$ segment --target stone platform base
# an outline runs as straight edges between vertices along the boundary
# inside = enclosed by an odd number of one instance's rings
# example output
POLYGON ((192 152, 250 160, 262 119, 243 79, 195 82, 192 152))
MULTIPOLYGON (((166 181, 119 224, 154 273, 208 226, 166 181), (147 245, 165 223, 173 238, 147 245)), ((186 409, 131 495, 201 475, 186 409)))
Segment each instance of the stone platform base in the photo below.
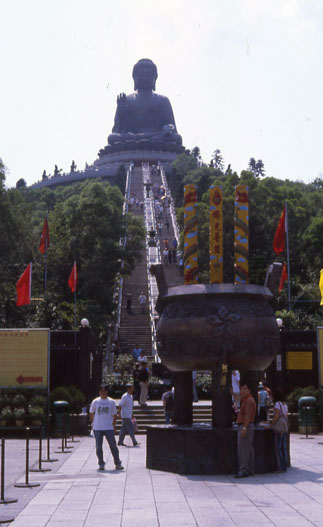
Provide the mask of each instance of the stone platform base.
MULTIPOLYGON (((238 472, 237 442, 237 428, 217 429, 208 424, 199 423, 191 426, 163 425, 147 426, 147 455, 146 464, 147 468, 188 475, 225 474, 234 474, 238 472)), ((255 430, 254 445, 256 465, 256 473, 266 473, 276 470, 276 464, 274 444, 274 431, 256 425, 255 430)))

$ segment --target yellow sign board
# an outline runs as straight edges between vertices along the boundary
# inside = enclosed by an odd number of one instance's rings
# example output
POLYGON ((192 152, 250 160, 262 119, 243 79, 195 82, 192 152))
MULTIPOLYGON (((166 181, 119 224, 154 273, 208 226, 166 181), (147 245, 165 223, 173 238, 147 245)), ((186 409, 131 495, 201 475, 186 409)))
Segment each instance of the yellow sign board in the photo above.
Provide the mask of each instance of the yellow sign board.
POLYGON ((313 364, 313 359, 311 351, 287 351, 286 356, 286 369, 291 370, 312 370, 313 364))
POLYGON ((319 386, 321 387, 323 384, 323 327, 317 327, 317 341, 318 347, 319 367, 319 386))
POLYGON ((48 366, 49 344, 49 337, 50 333, 49 329, 0 329, 0 387, 8 386, 13 387, 21 386, 30 387, 44 387, 48 386, 48 366))

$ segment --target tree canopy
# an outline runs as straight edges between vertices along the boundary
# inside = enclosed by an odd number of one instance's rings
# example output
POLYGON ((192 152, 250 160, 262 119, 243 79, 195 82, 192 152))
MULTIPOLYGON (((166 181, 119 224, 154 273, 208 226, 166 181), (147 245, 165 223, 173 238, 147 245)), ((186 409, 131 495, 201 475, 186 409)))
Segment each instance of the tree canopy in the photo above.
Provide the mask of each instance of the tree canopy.
MULTIPOLYGON (((209 185, 214 184, 222 185, 224 220, 223 235, 224 257, 224 282, 234 282, 234 189, 237 184, 246 184, 249 189, 249 265, 250 283, 263 284, 265 279, 267 267, 274 261, 281 261, 287 257, 283 254, 277 257, 272 248, 275 231, 286 200, 288 205, 288 216, 290 255, 290 268, 293 304, 293 308, 319 317, 322 311, 319 306, 320 295, 318 286, 320 270, 323 266, 323 189, 318 178, 311 184, 278 179, 271 177, 259 177, 264 164, 255 161, 255 171, 245 170, 239 175, 231 169, 230 164, 226 171, 205 166, 197 166, 195 156, 186 153, 178 157, 173 164, 173 170, 168 180, 177 208, 179 225, 183 228, 183 184, 193 183, 197 185, 198 204, 197 208, 199 248, 199 281, 209 282, 209 185)), ((286 309, 286 285, 284 291, 277 297, 277 309, 286 309)), ((301 316, 297 322, 302 323, 301 316)))
MULTIPOLYGON (((5 171, 2 163, 0 169, 0 243, 3 250, 1 261, 0 290, 1 327, 49 327, 53 329, 71 329, 73 325, 73 295, 68 286, 68 277, 76 260, 78 271, 77 300, 77 318, 87 317, 96 335, 103 337, 109 317, 113 317, 115 308, 113 293, 116 278, 119 273, 127 274, 131 272, 138 257, 144 236, 144 230, 142 220, 129 214, 122 216, 123 197, 118 187, 96 180, 92 180, 54 189, 28 189, 23 186, 18 189, 5 190, 5 171), (32 292, 32 301, 30 306, 16 307, 15 285, 20 275, 30 261, 33 261, 32 292), (50 244, 47 254, 48 275, 46 292, 44 295, 44 257, 38 249, 44 219, 47 214, 50 234, 50 244), (128 243, 126 248, 119 242, 127 234, 128 243)), ((120 178, 125 175, 120 170, 120 178)))

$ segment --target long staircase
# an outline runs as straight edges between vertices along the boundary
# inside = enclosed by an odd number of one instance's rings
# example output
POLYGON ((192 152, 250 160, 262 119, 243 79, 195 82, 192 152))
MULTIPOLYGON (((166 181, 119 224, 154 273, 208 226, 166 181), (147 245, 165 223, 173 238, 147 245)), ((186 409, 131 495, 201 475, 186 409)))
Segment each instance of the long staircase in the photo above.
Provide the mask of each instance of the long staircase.
MULTIPOLYGON (((164 248, 164 241, 166 237, 169 241, 169 246, 172 247, 172 241, 175 237, 179 243, 177 227, 174 223, 174 214, 169 214, 165 206, 161 217, 156 207, 153 192, 154 188, 164 187, 168 196, 169 211, 172 207, 170 192, 166 190, 167 184, 162 168, 151 173, 149 167, 138 168, 133 168, 130 180, 129 196, 144 203, 144 210, 134 204, 128 212, 143 217, 147 232, 153 226, 157 233, 157 248, 149 248, 148 241, 142 251, 141 258, 137 263, 130 277, 124 280, 123 284, 122 301, 119 334, 119 341, 122 352, 131 352, 137 343, 147 357, 154 358, 156 350, 152 349, 153 338, 152 329, 154 324, 153 319, 159 317, 153 308, 158 295, 157 286, 152 277, 148 275, 150 262, 161 262, 161 254, 164 248), (145 315, 141 313, 138 297, 143 292, 147 299, 147 307, 145 315), (132 309, 130 314, 127 310, 127 296, 130 292, 132 296, 132 309), (143 184, 150 180, 150 190, 143 184), (163 225, 161 230, 155 228, 159 222, 163 225), (149 298, 153 307, 149 310, 149 298), (168 229, 165 227, 168 220, 168 229)), ((165 266, 165 275, 169 287, 183 284, 183 276, 178 263, 165 266)))
MULTIPOLYGON (((148 300, 148 287, 146 257, 146 247, 142 247, 141 258, 137 263, 130 277, 124 280, 123 285, 122 303, 119 333, 119 341, 122 352, 131 352, 137 343, 143 350, 147 356, 151 356, 151 342, 152 342, 150 321, 148 309, 146 309, 146 313, 142 314, 139 302, 139 297, 142 291, 148 300), (131 314, 127 310, 127 295, 129 292, 132 296, 132 303, 131 314)), ((130 197, 132 197, 140 202, 144 201, 142 177, 142 168, 136 168, 132 171, 130 185, 130 197)), ((132 214, 143 217, 143 212, 140 207, 133 204, 129 210, 132 214)))
MULTIPOLYGON (((136 419, 138 428, 137 434, 146 434, 147 426, 165 424, 164 409, 161 404, 155 404, 150 403, 147 407, 143 408, 135 405, 133 411, 133 415, 136 419)), ((212 410, 210 404, 203 404, 193 405, 193 423, 212 423, 212 410)), ((121 420, 117 420, 117 432, 119 432, 121 425, 121 420)))

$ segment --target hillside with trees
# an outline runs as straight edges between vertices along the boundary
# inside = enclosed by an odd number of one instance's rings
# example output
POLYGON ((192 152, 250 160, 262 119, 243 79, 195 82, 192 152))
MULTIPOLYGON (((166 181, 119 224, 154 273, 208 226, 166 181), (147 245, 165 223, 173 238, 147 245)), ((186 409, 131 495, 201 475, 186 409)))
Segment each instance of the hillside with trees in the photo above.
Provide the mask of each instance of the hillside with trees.
POLYGON ((96 335, 103 339, 108 320, 113 318, 116 305, 116 300, 113 295, 116 278, 119 274, 129 274, 133 268, 144 239, 143 221, 129 214, 122 216, 123 197, 118 187, 102 181, 92 180, 52 189, 30 189, 22 185, 15 189, 5 189, 5 168, 1 162, 0 171, 0 241, 2 257, 0 261, 1 270, 0 279, 0 327, 49 327, 53 329, 72 329, 74 324, 73 311, 73 295, 68 286, 68 279, 75 260, 78 268, 77 303, 77 318, 78 322, 84 317, 88 318, 96 335), (32 300, 29 306, 16 307, 16 282, 30 261, 33 261, 32 286, 32 300), (47 214, 50 234, 50 244, 47 254, 47 288, 44 292, 44 256, 39 251, 39 242, 44 220, 47 214), (126 249, 119 243, 126 233, 128 243, 126 249))
POLYGON ((311 328, 323 323, 322 310, 320 306, 320 294, 318 286, 320 271, 323 267, 323 182, 319 177, 310 184, 285 180, 279 180, 272 177, 261 177, 265 170, 263 161, 250 158, 249 169, 242 171, 240 175, 233 171, 230 166, 225 170, 220 150, 216 150, 209 166, 205 165, 196 154, 194 148, 191 153, 187 152, 178 157, 173 166, 172 174, 167 179, 176 204, 179 226, 183 228, 183 190, 185 183, 197 184, 198 208, 197 206, 199 249, 199 282, 209 282, 209 187, 213 184, 221 185, 223 191, 224 231, 224 282, 234 282, 234 230, 233 226, 234 216, 234 189, 237 184, 246 184, 249 189, 249 263, 250 283, 263 284, 265 279, 267 267, 274 261, 283 261, 285 254, 276 257, 272 247, 275 231, 286 200, 288 204, 291 284, 292 312, 287 314, 287 285, 278 297, 276 306, 279 313, 290 327, 311 328))

